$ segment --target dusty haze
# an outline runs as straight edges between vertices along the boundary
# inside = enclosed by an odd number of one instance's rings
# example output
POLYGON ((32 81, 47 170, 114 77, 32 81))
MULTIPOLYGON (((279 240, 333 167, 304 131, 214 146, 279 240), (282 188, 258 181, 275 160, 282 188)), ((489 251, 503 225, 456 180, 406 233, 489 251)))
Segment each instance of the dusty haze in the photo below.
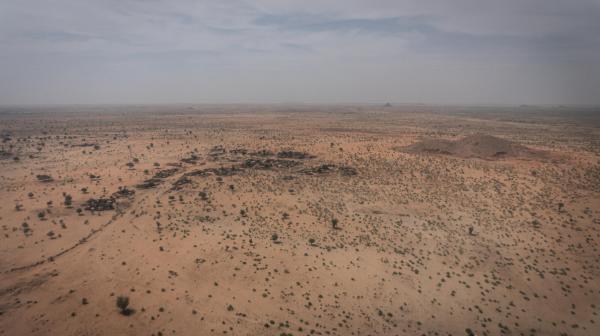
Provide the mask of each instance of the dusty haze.
POLYGON ((384 102, 530 104, 600 104, 600 5, 598 0, 518 0, 496 1, 465 0, 339 1, 191 1, 84 1, 76 0, 42 1, 25 0, 0 2, 0 41, 2 48, 0 59, 0 103, 218 103, 380 103, 384 102))

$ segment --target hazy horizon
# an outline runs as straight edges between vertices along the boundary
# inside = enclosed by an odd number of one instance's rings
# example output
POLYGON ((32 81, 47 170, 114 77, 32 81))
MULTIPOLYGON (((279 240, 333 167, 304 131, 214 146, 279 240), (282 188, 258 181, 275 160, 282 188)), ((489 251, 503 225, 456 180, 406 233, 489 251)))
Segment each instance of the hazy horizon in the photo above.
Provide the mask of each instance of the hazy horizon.
POLYGON ((424 2, 413 0, 391 1, 219 1, 89 1, 60 0, 43 2, 29 1, 0 3, 0 41, 4 48, 0 60, 0 105, 61 104, 366 104, 497 105, 600 105, 600 0, 580 0, 568 2, 536 0, 498 2, 466 0, 424 2))

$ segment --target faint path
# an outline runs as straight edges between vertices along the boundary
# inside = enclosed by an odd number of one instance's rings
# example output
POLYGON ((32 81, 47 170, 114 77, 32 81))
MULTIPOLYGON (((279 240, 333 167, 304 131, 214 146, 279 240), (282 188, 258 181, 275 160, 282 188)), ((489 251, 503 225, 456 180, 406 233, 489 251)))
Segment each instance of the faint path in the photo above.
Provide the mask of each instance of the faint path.
POLYGON ((47 262, 53 262, 56 258, 60 257, 73 250, 79 246, 85 243, 96 234, 100 232, 114 222, 118 216, 123 214, 123 212, 119 212, 116 214, 114 214, 112 218, 107 222, 102 225, 97 229, 93 229, 88 235, 82 238, 76 243, 68 248, 60 252, 50 256, 49 257, 27 265, 12 268, 1 273, 5 274, 20 271, 27 270, 46 263, 47 262))

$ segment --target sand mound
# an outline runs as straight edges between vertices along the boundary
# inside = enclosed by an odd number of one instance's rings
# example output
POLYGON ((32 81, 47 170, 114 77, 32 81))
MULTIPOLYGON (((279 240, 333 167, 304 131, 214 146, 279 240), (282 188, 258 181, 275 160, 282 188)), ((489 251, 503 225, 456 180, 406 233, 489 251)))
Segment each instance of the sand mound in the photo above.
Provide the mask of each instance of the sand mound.
POLYGON ((403 148, 403 150, 410 153, 427 154, 439 154, 452 155, 465 158, 479 158, 488 159, 511 158, 520 158, 539 159, 545 157, 545 152, 534 150, 517 143, 507 140, 484 134, 471 135, 459 140, 453 140, 433 139, 425 140, 403 148))

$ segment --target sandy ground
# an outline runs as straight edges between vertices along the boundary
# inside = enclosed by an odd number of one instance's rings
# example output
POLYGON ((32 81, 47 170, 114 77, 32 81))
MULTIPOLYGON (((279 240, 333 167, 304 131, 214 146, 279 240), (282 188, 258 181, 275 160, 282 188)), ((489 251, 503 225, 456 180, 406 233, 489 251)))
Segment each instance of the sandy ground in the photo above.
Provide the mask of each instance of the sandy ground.
POLYGON ((600 121, 590 112, 536 108, 506 109, 346 106, 178 106, 129 106, 5 107, 0 110, 0 129, 3 138, 0 162, 0 335, 547 335, 599 335, 600 325, 600 121), (487 134, 550 154, 545 159, 499 158, 468 158, 397 150, 427 138, 455 139, 472 134, 487 134), (116 304, 117 296, 129 297, 129 313, 122 314, 116 304), (88 200, 101 200, 103 208, 88 200))

